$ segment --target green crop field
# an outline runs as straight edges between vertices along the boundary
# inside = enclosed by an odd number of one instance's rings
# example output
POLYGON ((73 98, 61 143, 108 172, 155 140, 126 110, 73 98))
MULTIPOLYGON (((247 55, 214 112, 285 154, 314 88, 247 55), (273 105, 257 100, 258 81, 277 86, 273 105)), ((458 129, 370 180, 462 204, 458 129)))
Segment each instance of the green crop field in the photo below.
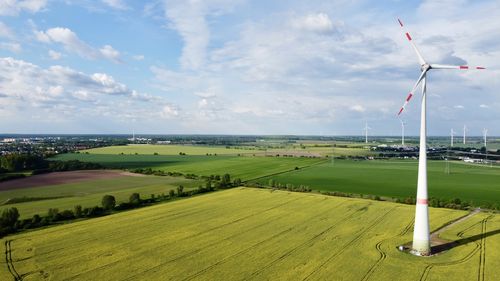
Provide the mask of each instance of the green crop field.
MULTIPOLYGON (((414 197, 416 192, 417 172, 418 163, 414 161, 364 161, 336 160, 332 162, 327 162, 299 170, 268 177, 259 181, 266 185, 271 178, 281 184, 307 185, 316 190, 335 191, 403 198, 410 196, 414 197)), ((476 165, 469 165, 462 162, 450 162, 450 174, 445 174, 445 161, 428 161, 428 176, 429 196, 444 199, 458 198, 480 204, 500 204, 500 168, 476 165)))
MULTIPOLYGON (((239 188, 78 222, 6 237, 1 240, 7 258, 1 260, 0 280, 14 280, 14 276, 21 276, 25 280, 280 280, 500 280, 500 216, 480 213, 446 230, 441 237, 462 241, 459 246, 432 257, 417 257, 398 251, 396 247, 411 240, 414 206, 350 198, 340 198, 307 193, 294 193, 247 188, 239 188)), ((464 216, 467 212, 430 208, 431 229, 435 230, 448 222, 464 216)))
POLYGON ((137 144, 130 144, 125 146, 111 146, 86 150, 82 151, 81 153, 87 152, 93 154, 136 154, 152 155, 155 153, 162 155, 178 155, 182 152, 188 155, 202 155, 211 154, 226 155, 249 154, 258 152, 255 147, 246 147, 236 148, 232 147, 228 148, 221 146, 205 146, 183 145, 159 145, 137 144))
POLYGON ((232 178, 240 178, 243 180, 247 180, 292 170, 296 167, 303 167, 313 165, 325 161, 324 159, 312 158, 253 157, 223 156, 195 156, 137 155, 95 154, 64 154, 59 156, 55 159, 62 160, 71 160, 75 159, 87 162, 95 162, 111 168, 148 168, 173 172, 190 173, 198 175, 222 175, 226 173, 230 174, 232 178))
POLYGON ((0 202, 5 202, 10 198, 33 197, 50 198, 44 200, 2 205, 0 205, 0 213, 4 208, 15 207, 20 211, 21 219, 30 218, 35 214, 46 214, 49 208, 57 208, 61 210, 67 209, 72 210, 76 204, 86 207, 100 206, 102 197, 107 194, 115 196, 117 202, 124 201, 128 201, 129 196, 135 192, 139 193, 142 197, 149 198, 151 194, 158 195, 162 193, 168 194, 169 190, 176 189, 179 185, 183 185, 187 190, 194 188, 203 183, 200 181, 190 180, 179 177, 133 176, 127 176, 117 178, 88 180, 75 183, 70 183, 54 185, 50 185, 28 188, 7 190, 0 192, 0 202))

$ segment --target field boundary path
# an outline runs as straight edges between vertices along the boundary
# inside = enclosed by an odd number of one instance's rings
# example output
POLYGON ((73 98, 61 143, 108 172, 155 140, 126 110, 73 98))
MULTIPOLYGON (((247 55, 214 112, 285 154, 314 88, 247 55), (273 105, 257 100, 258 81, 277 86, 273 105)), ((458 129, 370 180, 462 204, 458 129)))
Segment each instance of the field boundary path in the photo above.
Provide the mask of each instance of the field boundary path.
POLYGON ((451 242, 442 239, 438 236, 443 232, 457 224, 461 223, 467 220, 473 216, 479 213, 481 210, 480 208, 475 208, 472 212, 440 228, 430 234, 430 240, 433 247, 442 245, 451 242))
POLYGON ((295 171, 300 171, 304 169, 305 169, 328 162, 328 160, 322 160, 324 161, 319 161, 315 163, 305 166, 302 167, 297 170, 294 168, 289 170, 283 171, 278 172, 261 176, 243 181, 244 182, 248 182, 257 180, 268 177, 287 173, 295 171))

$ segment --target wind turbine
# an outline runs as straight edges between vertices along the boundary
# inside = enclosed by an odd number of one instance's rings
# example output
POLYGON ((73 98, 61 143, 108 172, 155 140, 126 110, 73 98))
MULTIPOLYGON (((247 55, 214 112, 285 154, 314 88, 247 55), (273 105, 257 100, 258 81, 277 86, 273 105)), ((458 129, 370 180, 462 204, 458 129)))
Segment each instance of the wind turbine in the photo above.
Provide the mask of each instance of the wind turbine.
POLYGON ((488 131, 485 127, 483 130, 484 145, 485 149, 487 145, 487 135, 488 131))
POLYGON ((453 128, 452 128, 450 132, 451 140, 451 147, 455 146, 454 145, 454 136, 455 132, 453 128))
POLYGON ((406 145, 405 144, 405 128, 406 122, 401 119, 400 119, 402 130, 402 146, 406 145))
POLYGON ((466 142, 466 132, 467 128, 465 124, 464 123, 463 130, 463 143, 465 146, 466 142))
MULTIPOLYGON (((417 193, 414 230, 412 252, 418 255, 431 255, 429 227, 428 203, 427 184, 427 172, 426 129, 426 76, 428 71, 432 69, 456 69, 467 70, 470 66, 463 65, 459 66, 436 64, 430 64, 425 61, 420 52, 414 43, 409 33, 405 31, 402 21, 399 18, 398 21, 406 37, 417 55, 419 63, 421 67, 421 74, 406 99, 398 114, 398 116, 402 113, 418 86, 422 83, 421 117, 420 130, 419 164, 418 169, 417 193)), ((475 69, 484 69, 484 67, 475 67, 475 69)))
POLYGON ((368 143, 368 130, 372 128, 368 127, 367 123, 365 123, 365 129, 364 127, 365 135, 365 143, 368 143))

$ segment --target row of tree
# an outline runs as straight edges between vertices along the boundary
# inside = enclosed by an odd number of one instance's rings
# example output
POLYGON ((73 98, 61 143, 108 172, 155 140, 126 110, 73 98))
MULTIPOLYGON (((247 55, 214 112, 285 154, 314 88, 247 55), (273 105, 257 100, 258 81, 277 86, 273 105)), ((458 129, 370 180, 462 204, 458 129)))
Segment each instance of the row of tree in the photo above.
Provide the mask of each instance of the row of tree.
POLYGON ((188 197, 199 194, 210 192, 219 189, 224 189, 239 186, 242 182, 238 179, 232 182, 229 174, 226 174, 221 177, 215 175, 206 177, 205 186, 201 185, 195 189, 187 190, 180 184, 175 190, 171 189, 167 193, 157 194, 151 194, 150 198, 141 198, 140 193, 132 193, 129 197, 129 201, 117 203, 116 198, 112 195, 103 195, 100 206, 84 208, 80 205, 76 205, 72 210, 60 210, 56 208, 50 208, 46 215, 42 216, 37 214, 28 219, 19 220, 19 213, 16 207, 4 209, 0 218, 0 237, 4 235, 16 232, 20 230, 27 229, 37 228, 69 220, 98 217, 118 211, 132 209, 174 199, 181 197, 188 197))
POLYGON ((76 160, 62 161, 49 161, 43 158, 42 156, 33 154, 19 154, 11 154, 0 156, 0 174, 4 173, 8 173, 28 171, 32 171, 33 174, 37 174, 58 171, 82 170, 95 169, 102 169, 103 167, 96 163, 89 163, 76 160))
POLYGON ((150 168, 137 168, 129 170, 130 172, 144 174, 148 175, 163 176, 172 176, 176 177, 183 176, 187 179, 204 179, 208 185, 212 186, 217 189, 224 189, 239 186, 243 183, 239 177, 231 181, 231 176, 227 173, 221 176, 220 175, 200 176, 195 174, 189 173, 185 174, 178 172, 167 171, 161 170, 154 170, 150 168))
MULTIPOLYGON (((429 207, 444 208, 462 210, 466 210, 472 208, 479 207, 491 210, 500 210, 500 203, 490 203, 488 202, 476 203, 464 201, 458 198, 449 199, 429 198, 429 207)), ((379 201, 388 201, 405 204, 414 205, 416 201, 415 197, 397 198, 382 197, 378 195, 368 195, 335 191, 318 191, 322 194, 330 196, 369 199, 379 201)), ((248 182, 244 185, 248 187, 267 188, 277 189, 298 192, 311 192, 312 190, 309 186, 301 185, 296 186, 292 184, 285 184, 277 182, 273 179, 269 179, 267 185, 264 185, 258 182, 248 182)))

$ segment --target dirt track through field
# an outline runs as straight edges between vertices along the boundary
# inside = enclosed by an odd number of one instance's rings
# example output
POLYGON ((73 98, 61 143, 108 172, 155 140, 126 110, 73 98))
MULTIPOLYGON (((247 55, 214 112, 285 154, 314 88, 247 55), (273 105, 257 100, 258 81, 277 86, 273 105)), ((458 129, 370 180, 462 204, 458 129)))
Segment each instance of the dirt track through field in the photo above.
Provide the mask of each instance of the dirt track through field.
POLYGON ((38 175, 30 176, 26 178, 18 179, 2 182, 0 182, 0 191, 16 189, 28 188, 51 185, 56 185, 80 182, 99 179, 107 179, 132 176, 144 176, 142 175, 116 170, 81 170, 79 171, 56 172, 38 175))

